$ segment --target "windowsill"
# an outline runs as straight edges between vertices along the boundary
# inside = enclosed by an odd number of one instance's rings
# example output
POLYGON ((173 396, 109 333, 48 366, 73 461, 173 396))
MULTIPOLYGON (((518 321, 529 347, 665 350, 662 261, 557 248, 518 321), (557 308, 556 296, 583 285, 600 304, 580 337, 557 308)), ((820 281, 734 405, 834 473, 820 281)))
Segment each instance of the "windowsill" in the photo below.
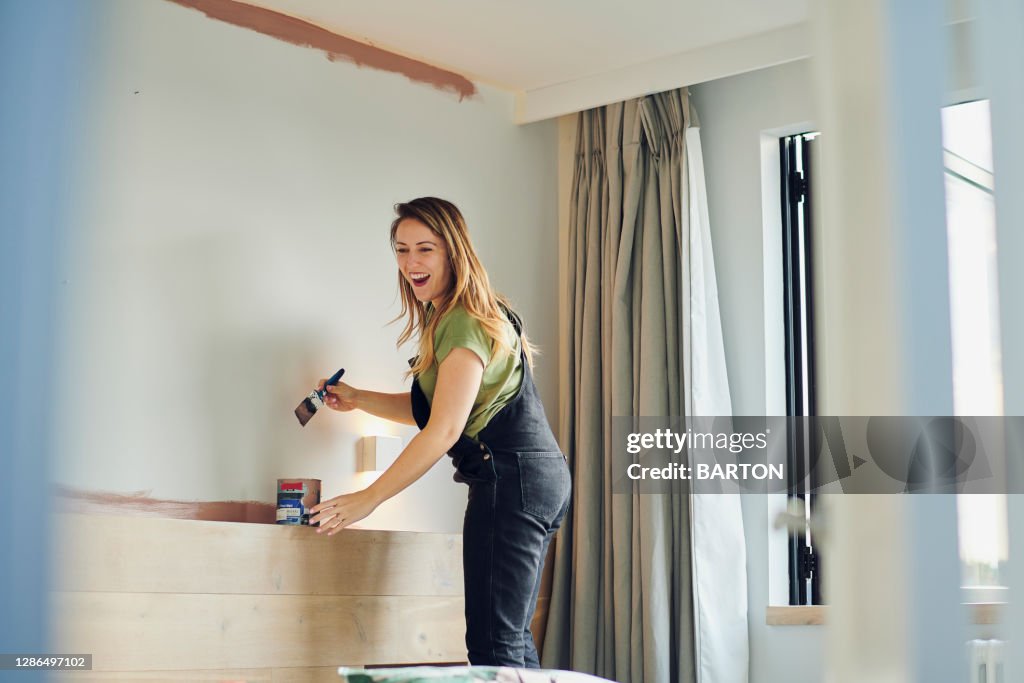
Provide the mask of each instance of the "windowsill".
POLYGON ((818 605, 808 606, 767 606, 766 611, 766 624, 772 626, 813 626, 824 625, 828 606, 818 605))
MULTIPOLYGON (((817 626, 825 624, 828 610, 828 606, 820 605, 810 606, 767 606, 766 611, 766 624, 770 626, 817 626)), ((1001 623, 1004 616, 1005 603, 965 603, 970 609, 971 624, 980 625, 989 625, 1001 623)))

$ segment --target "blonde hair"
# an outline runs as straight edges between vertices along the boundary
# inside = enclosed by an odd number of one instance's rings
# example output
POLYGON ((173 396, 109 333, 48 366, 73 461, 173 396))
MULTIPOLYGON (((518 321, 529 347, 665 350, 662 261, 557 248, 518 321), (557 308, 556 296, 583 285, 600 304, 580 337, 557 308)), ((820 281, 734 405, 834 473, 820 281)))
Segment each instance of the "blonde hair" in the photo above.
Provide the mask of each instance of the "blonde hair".
MULTIPOLYGON (((510 354, 514 352, 506 339, 505 326, 509 321, 506 311, 512 311, 507 299, 493 290, 487 275, 472 246, 465 221, 459 209, 453 203, 434 197, 422 197, 409 202, 396 204, 394 208, 397 215, 391 225, 390 235, 391 247, 395 249, 396 235, 399 224, 406 219, 418 220, 438 236, 446 245, 453 282, 442 303, 430 316, 426 304, 416 299, 412 287, 402 274, 398 273, 399 290, 402 301, 402 310, 393 322, 407 317, 405 326, 396 343, 400 346, 414 337, 418 339, 419 353, 408 374, 418 375, 431 366, 435 360, 433 342, 437 325, 446 313, 461 304, 472 318, 478 320, 492 342, 492 358, 500 352, 510 354)), ((520 341, 531 368, 535 350, 522 331, 520 341)))

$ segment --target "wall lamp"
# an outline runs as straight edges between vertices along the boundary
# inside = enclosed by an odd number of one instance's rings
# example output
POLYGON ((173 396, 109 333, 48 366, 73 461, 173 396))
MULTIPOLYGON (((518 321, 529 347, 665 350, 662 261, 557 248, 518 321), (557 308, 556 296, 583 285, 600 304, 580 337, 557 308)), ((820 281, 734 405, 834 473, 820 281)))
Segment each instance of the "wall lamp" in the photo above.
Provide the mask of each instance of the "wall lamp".
POLYGON ((378 472, 386 470, 397 458, 403 449, 402 439, 395 436, 364 436, 361 440, 359 456, 356 470, 363 472, 378 472))

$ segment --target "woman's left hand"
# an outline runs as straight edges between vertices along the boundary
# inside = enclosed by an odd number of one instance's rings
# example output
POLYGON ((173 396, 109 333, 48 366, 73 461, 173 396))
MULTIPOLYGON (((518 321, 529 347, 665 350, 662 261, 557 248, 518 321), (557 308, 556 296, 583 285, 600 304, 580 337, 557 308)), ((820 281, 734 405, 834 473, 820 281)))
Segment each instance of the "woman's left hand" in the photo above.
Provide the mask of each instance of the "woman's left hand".
POLYGON ((326 533, 331 535, 352 524, 364 518, 374 511, 379 504, 368 491, 364 489, 353 493, 341 495, 322 502, 310 509, 315 516, 309 518, 311 524, 320 523, 316 533, 326 533))

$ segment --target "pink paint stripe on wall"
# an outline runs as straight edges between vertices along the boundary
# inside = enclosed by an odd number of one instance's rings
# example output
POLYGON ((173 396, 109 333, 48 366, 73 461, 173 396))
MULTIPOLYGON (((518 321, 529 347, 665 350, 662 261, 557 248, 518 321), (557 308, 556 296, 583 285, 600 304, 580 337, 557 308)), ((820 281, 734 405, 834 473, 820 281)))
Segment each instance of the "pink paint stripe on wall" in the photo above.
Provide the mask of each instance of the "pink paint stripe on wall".
POLYGON ((477 88, 471 81, 456 73, 449 71, 341 36, 309 22, 264 8, 254 6, 233 0, 168 0, 173 3, 200 11, 208 17, 261 33, 296 45, 324 51, 331 61, 347 61, 377 69, 401 74, 413 81, 424 83, 458 96, 460 100, 477 94, 477 88))
POLYGON ((276 523, 276 505, 257 501, 181 501, 151 498, 143 491, 124 494, 96 491, 84 491, 58 485, 55 491, 58 512, 135 515, 209 521, 261 523, 276 523))

